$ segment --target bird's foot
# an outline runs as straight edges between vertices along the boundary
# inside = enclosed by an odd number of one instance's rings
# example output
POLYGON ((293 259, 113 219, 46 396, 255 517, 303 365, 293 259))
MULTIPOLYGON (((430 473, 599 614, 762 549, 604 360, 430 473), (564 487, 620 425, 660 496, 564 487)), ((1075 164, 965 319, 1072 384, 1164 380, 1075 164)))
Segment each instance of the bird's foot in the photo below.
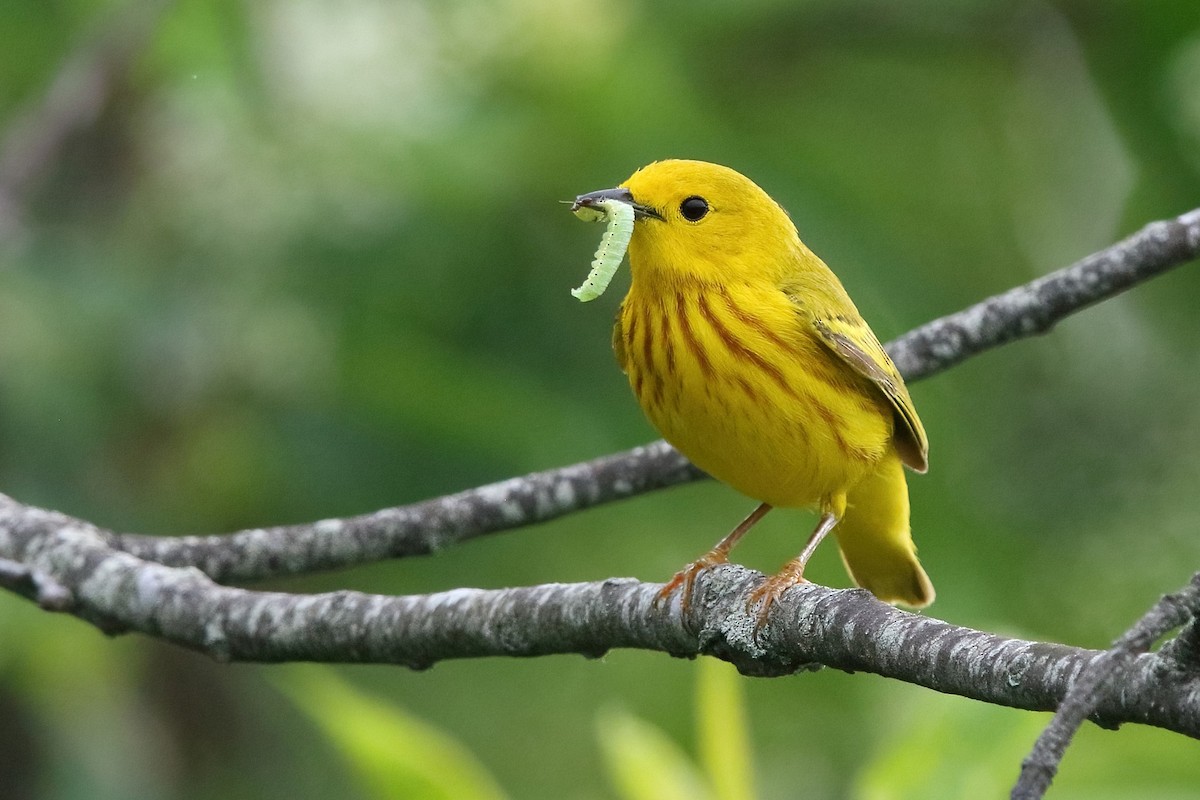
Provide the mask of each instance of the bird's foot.
POLYGON ((778 573, 768 578, 748 595, 746 605, 747 613, 757 614, 754 630, 754 639, 758 641, 760 632, 767 622, 773 606, 788 590, 804 581, 803 575, 804 565, 793 560, 778 573))
POLYGON ((682 612, 686 615, 690 609, 692 593, 696 579, 700 573, 707 569, 728 562, 727 557, 718 553, 710 552, 689 564, 675 574, 663 587, 655 597, 654 604, 657 606, 669 601, 672 594, 681 589, 680 595, 682 612))

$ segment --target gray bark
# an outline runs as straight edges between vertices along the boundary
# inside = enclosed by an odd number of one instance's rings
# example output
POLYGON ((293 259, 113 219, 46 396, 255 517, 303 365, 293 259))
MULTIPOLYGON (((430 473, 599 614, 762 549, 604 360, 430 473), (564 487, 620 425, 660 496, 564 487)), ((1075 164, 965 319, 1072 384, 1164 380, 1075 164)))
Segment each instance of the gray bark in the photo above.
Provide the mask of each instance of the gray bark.
MULTIPOLYGON (((49 576, 56 606, 112 633, 135 631, 170 641, 226 661, 309 661, 400 664, 421 670, 445 659, 573 653, 595 658, 615 648, 649 649, 686 657, 704 654, 726 659, 748 675, 781 676, 822 666, 870 672, 945 692, 1022 709, 1053 710, 1087 671, 1108 656, 1100 651, 1002 637, 903 611, 877 601, 865 590, 835 590, 806 583, 782 596, 756 637, 757 614, 747 608, 748 595, 763 579, 762 574, 731 564, 700 574, 685 617, 678 597, 668 604, 654 603, 661 585, 626 579, 493 590, 463 589, 428 595, 395 597, 344 591, 309 596, 222 587, 195 567, 167 567, 109 547, 110 534, 84 521, 21 504, 0 494, 0 558, 8 560, 9 585, 28 597, 37 594, 35 575, 49 576), (13 563, 28 571, 14 576, 13 563)), ((1142 654, 1129 656, 1120 686, 1096 694, 1093 718, 1108 726, 1134 720, 1200 738, 1200 670, 1167 656, 1142 654)))

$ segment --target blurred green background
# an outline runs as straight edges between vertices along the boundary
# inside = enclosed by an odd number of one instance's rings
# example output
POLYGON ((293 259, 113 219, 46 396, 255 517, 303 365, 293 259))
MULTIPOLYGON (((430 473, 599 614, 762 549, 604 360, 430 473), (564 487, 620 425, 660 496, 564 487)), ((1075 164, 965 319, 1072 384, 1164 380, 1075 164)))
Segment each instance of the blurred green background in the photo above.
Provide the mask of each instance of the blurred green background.
MULTIPOLYGON (((677 155, 723 162, 749 175, 791 211, 804 239, 833 266, 882 339, 1071 262, 1142 226, 1200 205, 1200 5, 1193 0, 662 3, 571 0, 425 2, 0 0, 0 492, 128 532, 203 533, 361 513, 604 454, 654 438, 610 356, 609 327, 628 273, 601 300, 583 307, 567 292, 584 277, 601 229, 576 222, 557 201, 616 184, 644 162, 677 155), (93 103, 96 111, 57 145, 35 113, 54 84, 70 115, 93 103)), ((700 764, 746 762, 755 786, 744 797, 869 798, 1004 796, 1045 716, 995 708, 868 676, 827 672, 705 688, 700 664, 647 653, 443 663, 431 670, 228 666, 136 636, 110 641, 82 623, 0 594, 0 798, 20 798, 633 797, 698 796, 737 797, 700 764), (704 725, 706 703, 741 710, 747 742, 725 743, 704 725)), ((939 594, 931 613, 964 626, 1101 647, 1200 566, 1200 323, 1200 272, 1194 264, 1073 318, 1046 337, 996 350, 912 388, 932 443, 930 474, 911 480, 916 540, 939 594)), ((724 534, 753 503, 712 482, 666 491, 420 559, 272 583, 288 590, 404 593, 628 576, 661 581, 724 534)), ((1131 726, 1117 733, 1087 729, 1069 752, 1051 797, 1193 797, 1200 775, 1194 741, 1131 726)), ((768 571, 796 552, 812 519, 778 512, 738 551, 743 562, 768 571)), ((847 585, 834 548, 823 548, 809 575, 818 582, 847 585)))

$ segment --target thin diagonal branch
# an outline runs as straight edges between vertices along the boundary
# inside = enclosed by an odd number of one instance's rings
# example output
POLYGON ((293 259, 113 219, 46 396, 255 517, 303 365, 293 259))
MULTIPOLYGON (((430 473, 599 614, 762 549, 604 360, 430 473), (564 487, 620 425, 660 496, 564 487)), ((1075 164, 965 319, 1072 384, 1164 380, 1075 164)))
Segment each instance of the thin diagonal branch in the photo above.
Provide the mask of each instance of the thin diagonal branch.
POLYGON ((1070 315, 1200 256, 1200 208, 1171 219, 1150 223, 1131 236, 1072 265, 920 327, 892 341, 887 348, 906 380, 913 381, 942 371, 984 351, 1015 340, 1050 331, 1055 324, 1070 315))
MULTIPOLYGON (((1200 574, 1196 574, 1188 586, 1176 593, 1165 595, 1129 630, 1116 641, 1111 649, 1095 656, 1069 688, 1052 720, 1036 741, 1030 754, 1023 762, 1020 776, 1011 794, 1012 800, 1040 800, 1052 782, 1067 748, 1084 720, 1099 708, 1115 686, 1133 670, 1138 661, 1156 641, 1170 631, 1195 621, 1200 610, 1200 574)), ((1158 660, 1167 664, 1170 656, 1158 660)))
MULTIPOLYGON (((230 535, 185 537, 113 536, 111 544, 139 557, 170 565, 194 565, 218 581, 245 580, 345 566, 386 558, 426 554, 478 536, 543 522, 604 503, 695 480, 704 475, 665 442, 659 441, 632 450, 559 469, 543 471, 416 504, 346 519, 251 530, 230 535)), ((1067 316, 1200 255, 1200 212, 1199 208, 1171 220, 1153 222, 1134 235, 1061 270, 915 329, 890 343, 887 348, 909 382, 928 377, 992 347, 1046 331, 1067 316)))
MULTIPOLYGON (((688 617, 681 616, 677 599, 669 608, 654 604, 660 585, 624 579, 495 590, 459 589, 432 595, 393 597, 346 591, 312 596, 222 587, 195 568, 174 568, 142 560, 108 546, 111 535, 84 521, 20 504, 0 494, 0 556, 39 571, 65 587, 76 600, 69 611, 109 632, 138 631, 226 660, 268 662, 292 660, 400 664, 424 669, 443 659, 573 653, 595 658, 614 648, 640 648, 679 656, 712 655, 731 662, 747 675, 782 676, 824 665, 850 671, 867 671, 945 692, 1016 708, 1046 710, 1057 707, 1082 672, 1103 655, 1097 651, 1001 637, 898 610, 876 600, 863 590, 833 590, 807 583, 788 592, 776 604, 759 640, 753 635, 758 616, 747 613, 746 600, 763 575, 731 564, 701 573, 696 583, 688 617)), ((1133 656, 1119 691, 1103 691, 1094 712, 1108 724, 1136 721, 1200 738, 1200 671, 1164 671, 1158 655, 1133 656)))
POLYGON ((156 537, 127 534, 111 535, 111 544, 138 557, 173 566, 195 566, 218 581, 250 580, 276 575, 305 573, 392 558, 430 554, 479 536, 551 520, 575 511, 698 479, 704 475, 666 442, 662 441, 567 467, 530 474, 401 507, 391 508, 356 517, 250 530, 228 535, 172 537, 156 537))
POLYGON ((1200 669, 1200 614, 1198 614, 1175 638, 1164 644, 1160 652, 1164 658, 1168 658, 1178 664, 1183 668, 1200 669))

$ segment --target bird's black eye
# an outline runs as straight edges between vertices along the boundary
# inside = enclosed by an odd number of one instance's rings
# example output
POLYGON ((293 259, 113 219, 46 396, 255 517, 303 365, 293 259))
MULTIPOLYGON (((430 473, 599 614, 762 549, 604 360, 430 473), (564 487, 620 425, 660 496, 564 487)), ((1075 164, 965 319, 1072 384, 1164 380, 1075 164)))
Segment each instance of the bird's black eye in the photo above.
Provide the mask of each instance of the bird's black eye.
POLYGON ((700 221, 709 211, 709 206, 707 202, 704 198, 697 196, 690 196, 682 201, 680 205, 680 212, 685 219, 692 222, 700 221))

